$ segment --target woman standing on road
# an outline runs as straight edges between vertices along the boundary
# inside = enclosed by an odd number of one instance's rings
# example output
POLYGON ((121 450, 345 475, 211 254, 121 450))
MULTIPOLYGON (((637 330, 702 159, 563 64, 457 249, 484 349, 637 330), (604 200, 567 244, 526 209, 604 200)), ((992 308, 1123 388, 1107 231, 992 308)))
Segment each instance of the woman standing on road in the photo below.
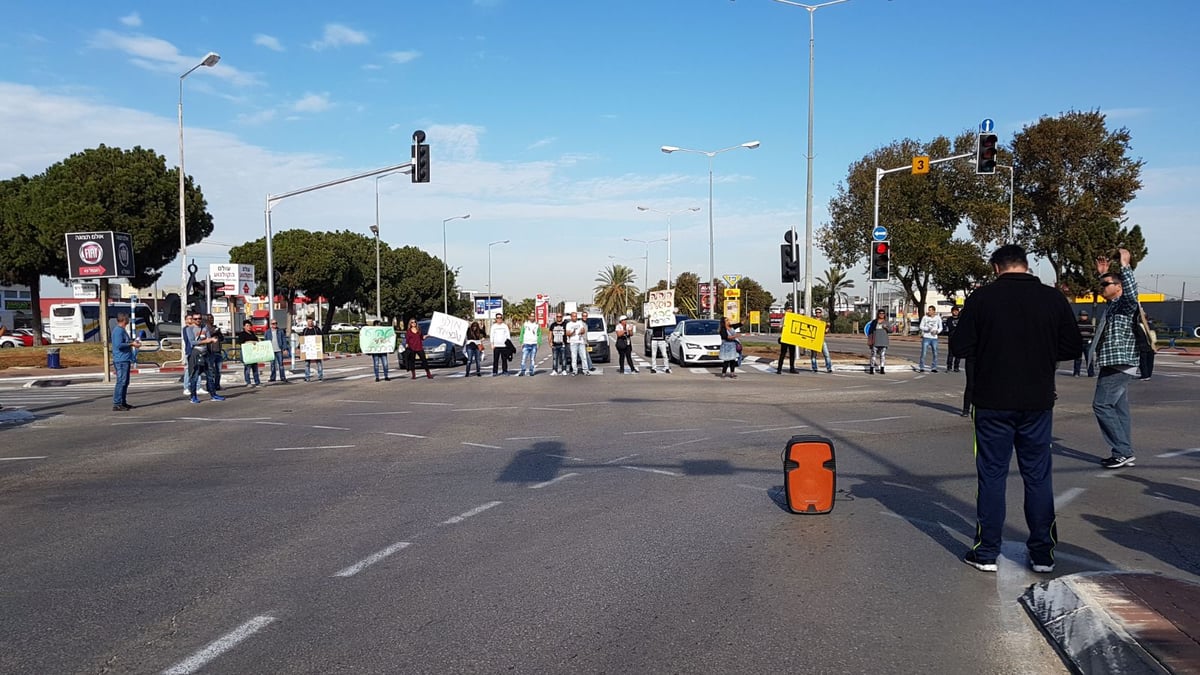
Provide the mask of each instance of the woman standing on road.
POLYGON ((467 331, 466 346, 467 363, 466 364, 466 376, 469 377, 471 373, 471 364, 475 363, 475 372, 477 377, 481 377, 482 345, 484 338, 484 333, 478 321, 473 321, 469 326, 467 331))
POLYGON ((416 360, 419 355, 422 367, 425 371, 428 378, 432 379, 423 345, 423 336, 416 320, 410 319, 405 335, 405 339, 407 368, 410 372, 412 379, 416 379, 416 360))
POLYGON ((741 345, 737 337, 739 324, 735 325, 731 323, 728 317, 723 317, 720 330, 721 343, 719 353, 719 358, 722 363, 722 370, 721 377, 725 377, 727 370, 729 378, 737 378, 736 369, 741 345))

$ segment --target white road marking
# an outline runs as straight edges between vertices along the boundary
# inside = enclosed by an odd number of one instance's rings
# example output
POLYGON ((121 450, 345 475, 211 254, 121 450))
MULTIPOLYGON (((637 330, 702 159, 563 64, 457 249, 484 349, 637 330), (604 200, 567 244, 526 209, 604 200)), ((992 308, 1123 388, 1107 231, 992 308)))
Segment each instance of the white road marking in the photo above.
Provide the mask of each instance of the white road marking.
POLYGON ((49 456, 26 456, 24 457, 0 457, 0 461, 8 461, 31 460, 36 460, 45 459, 49 456))
POLYGON ((255 424, 265 425, 286 426, 286 423, 280 422, 264 421, 260 421, 255 424))
POLYGON ((311 425, 311 428, 317 429, 334 430, 343 430, 347 431, 351 429, 347 428, 330 426, 316 425, 311 425))
POLYGON ((469 408, 467 409, 456 409, 452 412, 476 412, 483 411, 506 410, 514 410, 519 408, 516 406, 502 406, 500 407, 469 408))
POLYGON ((1200 478, 1191 477, 1183 476, 1184 477, 1179 477, 1183 480, 1185 480, 1195 482, 1200 482, 1200 478))
POLYGON ((551 457, 569 460, 579 462, 583 462, 588 460, 581 458, 575 457, 556 454, 551 454, 547 453, 546 456, 551 457))
POLYGON ((383 415, 411 414, 411 411, 382 411, 380 412, 373 412, 351 413, 345 414, 348 416, 360 416, 383 415))
POLYGON ((462 445, 477 447, 488 449, 504 449, 500 446, 496 446, 492 445, 482 444, 467 442, 462 442, 462 445))
POLYGON ((623 432, 623 435, 640 435, 647 434, 670 433, 675 433, 699 431, 703 429, 697 428, 688 428, 684 429, 677 429, 655 430, 641 431, 627 432, 623 432))
POLYGON ((174 422, 171 420, 146 420, 142 421, 116 422, 111 424, 112 426, 129 425, 135 425, 158 424, 169 423, 174 422))
POLYGON ((338 577, 347 578, 356 574, 368 567, 409 546, 411 542, 397 542, 397 543, 387 547, 369 556, 358 562, 335 573, 333 576, 338 577))
POLYGON ((439 524, 444 525, 456 524, 462 522, 468 518, 472 517, 501 504, 501 501, 492 501, 458 515, 450 518, 439 524))
POLYGON ((327 446, 317 446, 295 447, 285 447, 275 448, 275 450, 308 450, 331 449, 343 449, 357 447, 354 445, 329 445, 327 446))
POLYGON ((613 459, 604 462, 604 464, 614 464, 639 456, 635 453, 629 455, 623 456, 613 459))
POLYGON ((274 621, 274 617, 264 615, 255 617, 239 626, 232 631, 219 638, 191 656, 163 671, 162 675, 189 675, 198 671, 211 661, 274 621))
POLYGON ((1170 452, 1156 455, 1156 458, 1170 458, 1200 452, 1200 448, 1191 448, 1193 449, 1188 449, 1170 452))
POLYGON ((573 412, 569 409, 565 408, 535 407, 531 407, 530 410, 546 411, 559 412, 573 412))
POLYGON ((383 432, 384 434, 389 435, 411 438, 427 438, 426 436, 397 432, 383 432))
POLYGON ((243 418, 216 418, 194 417, 181 417, 177 420, 188 421, 226 422, 245 422, 265 420, 269 420, 271 418, 265 417, 243 418))
POLYGON ((808 428, 808 425, 796 425, 794 426, 778 427, 745 431, 737 432, 740 434, 749 434, 767 432, 808 428))
POLYGON ((1054 505, 1056 510, 1061 509, 1085 492, 1086 488, 1077 487, 1073 488, 1070 488, 1054 498, 1054 505))
POLYGON ((675 472, 665 470, 642 467, 638 467, 629 465, 622 465, 620 468, 632 470, 672 476, 681 476, 682 474, 675 472))
POLYGON ((539 489, 569 478, 580 475, 581 474, 573 472, 561 475, 553 479, 540 483, 528 486, 531 489, 539 489))
POLYGON ((771 488, 767 488, 763 487, 744 484, 738 484, 735 486, 742 488, 750 489, 758 491, 770 491, 771 488))
POLYGON ((837 421, 827 422, 831 425, 836 424, 843 424, 862 423, 886 421, 909 418, 911 416, 904 415, 906 416, 894 416, 877 418, 863 419, 837 421))
POLYGON ((509 437, 504 440, 511 440, 515 441, 524 440, 535 440, 548 439, 559 438, 562 436, 556 435, 549 435, 545 436, 537 436, 515 437, 509 437))
POLYGON ((348 381, 357 380, 367 378, 373 376, 369 374, 364 374, 354 375, 342 378, 343 380, 348 381))
POLYGON ((379 403, 379 401, 357 400, 336 400, 336 402, 353 403, 379 403))
POLYGON ((413 402, 410 404, 415 405, 438 406, 449 406, 454 405, 450 403, 436 402, 413 402))
POLYGON ((671 444, 661 447, 664 449, 671 448, 694 443, 710 440, 710 437, 703 437, 705 438, 693 439, 689 440, 671 444))

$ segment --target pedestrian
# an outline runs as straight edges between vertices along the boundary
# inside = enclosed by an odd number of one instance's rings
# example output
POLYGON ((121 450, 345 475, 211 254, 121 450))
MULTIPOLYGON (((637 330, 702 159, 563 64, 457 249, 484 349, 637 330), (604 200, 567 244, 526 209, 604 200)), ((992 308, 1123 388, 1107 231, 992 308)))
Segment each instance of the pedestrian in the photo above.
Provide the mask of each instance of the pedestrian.
POLYGON ((191 333, 191 351, 189 355, 189 384, 190 402, 194 404, 200 403, 198 396, 198 381, 201 371, 205 376, 205 388, 211 400, 220 402, 226 399, 217 393, 209 353, 210 345, 215 344, 219 345, 219 340, 213 333, 211 324, 206 322, 205 318, 197 314, 190 329, 191 333))
POLYGON ((974 379, 971 396, 974 407, 974 440, 977 477, 977 526, 973 546, 963 557, 964 562, 980 571, 995 572, 1001 548, 1009 467, 1014 451, 1024 486, 1024 515, 1030 532, 1026 542, 1031 570, 1044 574, 1054 570, 1054 550, 1058 537, 1055 523, 1051 444, 1057 362, 1075 358, 1083 348, 1071 307, 1062 293, 1029 273, 1025 249, 1012 243, 997 249, 989 259, 997 278, 967 297, 950 347, 957 356, 966 358, 974 379))
POLYGON ((588 368, 587 345, 587 323, 579 319, 579 314, 572 312, 571 320, 566 327, 566 333, 571 352, 572 376, 581 373, 591 376, 591 372, 588 368))
POLYGON ((113 411, 122 412, 134 409, 127 401, 127 393, 129 385, 131 367, 134 361, 133 351, 141 346, 140 340, 131 337, 128 331, 129 317, 126 313, 118 313, 116 320, 116 325, 113 329, 110 342, 111 346, 113 364, 116 374, 116 380, 113 396, 113 411))
POLYGON ((1131 435, 1131 417, 1127 391, 1129 381, 1133 378, 1139 359, 1133 325, 1139 307, 1137 299, 1138 289, 1131 265, 1130 251, 1122 248, 1119 253, 1120 272, 1110 272, 1110 259, 1102 256, 1097 259, 1096 266, 1100 279, 1100 291, 1107 303, 1104 319, 1098 326, 1089 351, 1099 371, 1093 401, 1093 408, 1103 439, 1111 447, 1111 456, 1102 461, 1102 466, 1108 470, 1134 465, 1135 457, 1131 435))
MULTIPOLYGON (((378 382, 381 380, 381 371, 383 381, 390 381, 388 366, 387 352, 380 352, 378 353, 371 353, 372 362, 375 381, 378 382)), ((372 325, 376 327, 381 326, 381 321, 377 319, 373 321, 372 325)))
POLYGON ((666 337, 667 329, 671 326, 654 326, 649 329, 651 332, 651 358, 650 373, 656 373, 656 366, 657 358, 661 355, 663 363, 663 369, 665 373, 671 373, 669 351, 667 345, 666 337))
POLYGON ((478 321, 472 321, 467 330, 465 350, 467 355, 466 372, 466 376, 469 377, 471 373, 471 366, 474 362, 477 377, 481 377, 481 367, 483 348, 484 333, 478 321))
POLYGON ((737 337, 739 324, 732 324, 727 316, 722 318, 720 332, 721 342, 719 352, 719 358, 722 363, 721 378, 728 377, 733 379, 737 377, 736 371, 741 345, 737 337))
POLYGON ((190 357, 192 346, 191 340, 192 336, 192 331, 188 329, 195 325, 193 314, 188 314, 184 317, 184 321, 181 331, 181 340, 183 345, 181 354, 184 370, 180 380, 183 385, 184 396, 190 396, 189 383, 191 378, 192 364, 190 357))
POLYGON ((894 324, 888 321, 886 310, 880 308, 877 312, 876 318, 867 324, 865 328, 870 353, 869 374, 874 374, 878 363, 879 374, 885 374, 886 352, 890 342, 890 336, 889 332, 894 324))
MULTIPOLYGON (((317 370, 317 381, 323 381, 323 348, 321 351, 321 358, 313 359, 311 354, 306 353, 305 366, 305 382, 311 382, 311 369, 315 363, 317 370)), ((307 318, 306 326, 301 332, 302 337, 316 336, 323 342, 323 334, 321 328, 316 326, 313 317, 307 318)))
POLYGON ((962 409, 960 415, 963 417, 969 417, 971 410, 971 403, 974 385, 974 370, 972 360, 970 357, 961 359, 965 370, 965 378, 962 409))
POLYGON ((530 377, 534 376, 535 370, 537 349, 540 341, 540 327, 536 320, 536 314, 531 312, 521 327, 522 356, 518 376, 524 376, 527 370, 530 377))
MULTIPOLYGON (((782 342, 782 333, 778 339, 778 343, 780 348, 776 371, 777 374, 782 374, 782 366, 786 355, 789 362, 789 373, 798 374, 795 364, 796 346, 782 342)), ((814 358, 814 368, 815 366, 815 356, 814 358)))
MULTIPOLYGON (((261 383, 258 363, 244 363, 243 368, 244 382, 247 387, 260 387, 261 383), (253 385, 251 382, 251 375, 253 375, 253 385)), ((254 333, 252 321, 248 319, 243 322, 243 330, 236 335, 239 344, 244 344, 258 341, 258 336, 254 333)))
POLYGON ((1139 358, 1139 380, 1144 381, 1151 379, 1154 363, 1157 339, 1157 333, 1145 316, 1144 311, 1139 306, 1138 318, 1140 329, 1134 332, 1138 336, 1139 358))
POLYGON ((212 391, 219 391, 223 388, 221 382, 222 370, 222 364, 224 359, 223 344, 225 337, 222 330, 215 322, 213 315, 207 313, 205 320, 210 339, 207 345, 207 350, 206 366, 209 379, 212 383, 212 391))
POLYGON ((634 334, 634 326, 628 323, 628 319, 626 315, 621 315, 614 330, 615 336, 615 344, 619 360, 619 372, 624 375, 626 362, 631 373, 638 373, 639 371, 634 365, 632 358, 632 341, 634 334))
MULTIPOLYGON (((580 318, 584 328, 582 336, 585 347, 584 352, 586 359, 586 367, 588 372, 594 372, 596 369, 593 363, 591 355, 591 349, 589 343, 589 333, 591 329, 587 311, 582 311, 580 318)), ((606 334, 603 339, 607 340, 606 334)))
MULTIPOLYGON (((832 366, 828 344, 827 337, 830 331, 831 323, 823 315, 823 310, 820 308, 814 308, 814 313, 813 318, 826 323, 824 333, 826 337, 822 342, 821 352, 824 358, 825 369, 827 373, 832 373, 832 366)), ((809 350, 811 358, 811 366, 812 372, 818 372, 817 353, 815 350, 809 350)))
POLYGON ((432 380, 433 376, 429 368, 423 344, 424 338, 418 323, 415 319, 409 319, 408 327, 404 335, 405 345, 406 364, 412 379, 416 379, 416 362, 419 357, 421 363, 421 367, 425 370, 427 377, 432 380))
POLYGON ((921 351, 918 372, 925 373, 925 359, 926 349, 930 350, 931 356, 931 369, 933 373, 938 373, 938 337, 942 329, 941 317, 937 315, 935 306, 928 306, 925 316, 921 318, 919 326, 921 335, 921 351))
MULTIPOLYGON (((947 334, 948 340, 951 339, 958 323, 961 309, 957 304, 951 310, 950 316, 943 318, 943 328, 947 334)), ((948 347, 945 373, 959 372, 961 359, 955 356, 948 347)))
POLYGON ((271 343, 273 351, 273 360, 271 364, 271 371, 268 382, 275 382, 278 374, 279 382, 287 383, 286 371, 283 360, 286 351, 290 353, 290 347, 286 331, 280 329, 277 320, 272 319, 266 332, 264 338, 271 343))
POLYGON ((510 356, 508 346, 511 342, 511 332, 504 320, 503 314, 497 313, 489 332, 489 342, 492 348, 492 373, 494 378, 497 374, 507 375, 510 356), (502 370, 498 374, 498 369, 502 370))
POLYGON ((552 350, 552 369, 551 376, 565 375, 568 369, 568 349, 566 331, 566 323, 561 312, 557 312, 554 321, 549 324, 548 329, 552 350))
POLYGON ((1094 377, 1095 371, 1090 348, 1095 334, 1095 327, 1086 310, 1082 310, 1079 314, 1077 325, 1083 344, 1083 353, 1077 358, 1073 360, 1073 377, 1080 377, 1082 367, 1086 360, 1086 367, 1087 377, 1094 377))

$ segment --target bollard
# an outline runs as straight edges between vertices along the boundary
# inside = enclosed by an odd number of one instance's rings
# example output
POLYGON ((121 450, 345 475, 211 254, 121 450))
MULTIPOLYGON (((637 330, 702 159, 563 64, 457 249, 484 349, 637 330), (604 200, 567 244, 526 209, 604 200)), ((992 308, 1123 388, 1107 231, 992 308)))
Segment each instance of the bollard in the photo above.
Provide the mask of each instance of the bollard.
POLYGON ((52 369, 57 369, 61 368, 60 359, 60 348, 55 347, 51 347, 46 350, 47 358, 47 362, 46 367, 52 369))

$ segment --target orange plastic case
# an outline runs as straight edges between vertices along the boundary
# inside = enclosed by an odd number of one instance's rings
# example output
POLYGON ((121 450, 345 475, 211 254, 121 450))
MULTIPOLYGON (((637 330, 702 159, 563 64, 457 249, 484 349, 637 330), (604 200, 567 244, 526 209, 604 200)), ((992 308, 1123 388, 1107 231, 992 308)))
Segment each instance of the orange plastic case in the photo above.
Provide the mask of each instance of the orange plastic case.
POLYGON ((832 440, 818 436, 794 436, 788 442, 782 454, 784 466, 784 488, 788 508, 793 513, 811 515, 828 513, 833 509, 836 484, 836 463, 832 440))

